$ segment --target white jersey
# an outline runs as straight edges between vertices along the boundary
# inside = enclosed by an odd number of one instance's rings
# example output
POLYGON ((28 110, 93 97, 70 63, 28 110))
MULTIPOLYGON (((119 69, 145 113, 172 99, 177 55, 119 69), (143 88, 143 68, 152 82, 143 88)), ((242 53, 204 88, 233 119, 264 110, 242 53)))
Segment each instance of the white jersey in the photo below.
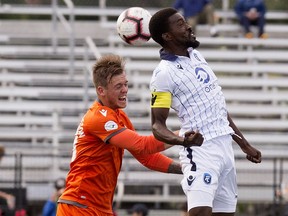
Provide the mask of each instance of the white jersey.
POLYGON ((196 49, 189 48, 188 50, 190 57, 172 55, 161 50, 161 61, 153 73, 150 85, 151 92, 163 92, 171 94, 171 102, 170 107, 176 111, 181 123, 180 135, 183 135, 186 131, 197 130, 203 135, 206 141, 219 136, 233 133, 233 131, 229 124, 227 117, 226 103, 221 88, 218 84, 218 81, 216 76, 202 55, 196 49))

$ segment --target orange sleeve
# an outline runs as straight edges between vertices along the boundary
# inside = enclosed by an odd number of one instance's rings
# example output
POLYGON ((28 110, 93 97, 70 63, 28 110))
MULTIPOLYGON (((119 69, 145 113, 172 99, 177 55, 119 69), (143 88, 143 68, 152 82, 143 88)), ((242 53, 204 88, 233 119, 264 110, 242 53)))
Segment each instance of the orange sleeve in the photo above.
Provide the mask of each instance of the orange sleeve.
POLYGON ((117 146, 117 147, 126 149, 137 154, 151 154, 165 150, 165 148, 164 143, 157 140, 153 135, 147 136, 142 136, 138 134, 134 131, 129 129, 125 129, 111 137, 108 142, 113 145, 117 146))
POLYGON ((173 161, 172 159, 160 153, 158 153, 147 155, 140 155, 132 153, 135 158, 143 165, 148 168, 152 170, 161 172, 168 173, 168 169, 170 165, 173 161))

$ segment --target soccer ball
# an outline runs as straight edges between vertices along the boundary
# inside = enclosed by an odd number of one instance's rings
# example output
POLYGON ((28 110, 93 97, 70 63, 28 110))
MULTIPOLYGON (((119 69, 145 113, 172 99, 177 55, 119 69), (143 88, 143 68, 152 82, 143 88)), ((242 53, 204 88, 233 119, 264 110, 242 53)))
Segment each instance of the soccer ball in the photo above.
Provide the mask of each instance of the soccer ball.
POLYGON ((119 36, 127 43, 131 45, 142 45, 147 42, 150 38, 151 36, 149 30, 149 23, 151 16, 151 14, 146 10, 140 7, 132 7, 123 11, 119 16, 117 20, 117 31, 119 36))

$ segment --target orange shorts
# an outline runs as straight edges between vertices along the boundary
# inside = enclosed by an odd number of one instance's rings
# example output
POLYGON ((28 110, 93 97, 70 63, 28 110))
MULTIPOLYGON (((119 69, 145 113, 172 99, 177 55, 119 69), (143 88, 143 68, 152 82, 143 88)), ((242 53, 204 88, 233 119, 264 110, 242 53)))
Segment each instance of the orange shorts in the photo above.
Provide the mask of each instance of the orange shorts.
POLYGON ((73 216, 77 215, 86 216, 113 216, 113 214, 105 213, 100 211, 95 208, 91 207, 85 208, 83 208, 76 206, 63 203, 58 203, 56 216, 73 216))

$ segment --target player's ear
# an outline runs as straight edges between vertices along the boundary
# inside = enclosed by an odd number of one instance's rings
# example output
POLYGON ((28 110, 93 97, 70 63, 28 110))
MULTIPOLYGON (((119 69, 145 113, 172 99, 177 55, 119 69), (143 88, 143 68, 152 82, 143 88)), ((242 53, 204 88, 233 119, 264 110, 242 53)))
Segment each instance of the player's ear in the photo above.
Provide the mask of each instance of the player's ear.
POLYGON ((102 96, 105 95, 105 88, 102 86, 98 86, 97 88, 96 86, 96 91, 98 95, 102 96))
POLYGON ((162 38, 164 41, 168 41, 171 40, 171 35, 167 32, 162 34, 162 38))

